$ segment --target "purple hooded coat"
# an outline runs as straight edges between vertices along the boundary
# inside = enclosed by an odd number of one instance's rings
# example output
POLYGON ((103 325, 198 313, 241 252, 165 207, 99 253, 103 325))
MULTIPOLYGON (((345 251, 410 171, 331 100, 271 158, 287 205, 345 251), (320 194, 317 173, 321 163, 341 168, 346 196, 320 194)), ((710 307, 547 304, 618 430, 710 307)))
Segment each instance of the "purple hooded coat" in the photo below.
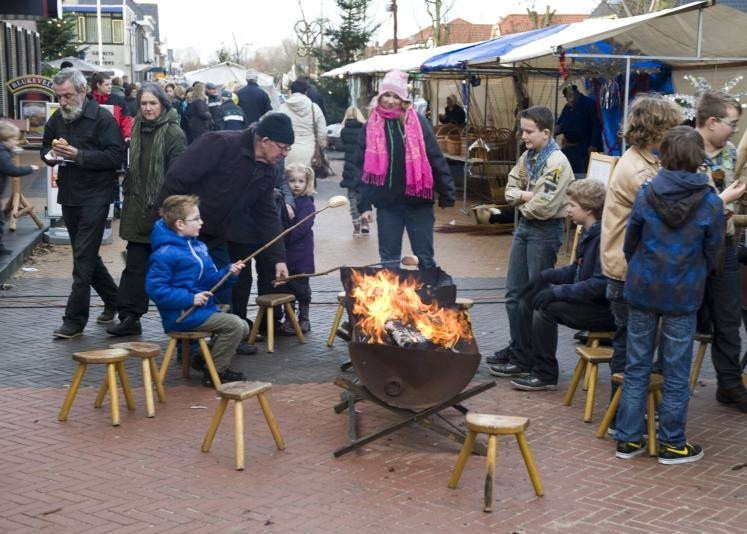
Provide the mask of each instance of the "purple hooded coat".
MULTIPOLYGON (((315 272, 314 257, 313 228, 314 216, 295 229, 285 238, 286 260, 290 274, 311 273, 315 272)), ((315 211, 313 197, 309 196, 299 196, 295 198, 295 216, 290 225, 295 224, 302 219, 315 211)))

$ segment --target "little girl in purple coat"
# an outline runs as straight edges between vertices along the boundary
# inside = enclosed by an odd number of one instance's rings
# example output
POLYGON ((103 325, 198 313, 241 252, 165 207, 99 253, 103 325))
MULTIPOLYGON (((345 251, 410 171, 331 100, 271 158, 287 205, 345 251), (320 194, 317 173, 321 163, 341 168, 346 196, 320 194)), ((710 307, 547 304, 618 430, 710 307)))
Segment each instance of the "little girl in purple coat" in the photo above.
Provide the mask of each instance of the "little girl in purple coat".
MULTIPOLYGON (((311 273, 315 272, 314 257, 313 228, 314 216, 289 233, 285 239, 286 261, 290 275, 305 273, 311 273)), ((314 190, 314 171, 309 167, 297 163, 286 166, 285 175, 289 188, 295 199, 295 217, 290 222, 291 226, 302 219, 315 211, 313 196, 314 190)), ((311 299, 310 283, 308 278, 290 280, 286 285, 287 291, 295 295, 298 305, 298 318, 302 331, 307 333, 310 329, 309 310, 311 299)), ((281 325, 279 334, 293 336, 295 332, 291 323, 287 320, 281 325)))

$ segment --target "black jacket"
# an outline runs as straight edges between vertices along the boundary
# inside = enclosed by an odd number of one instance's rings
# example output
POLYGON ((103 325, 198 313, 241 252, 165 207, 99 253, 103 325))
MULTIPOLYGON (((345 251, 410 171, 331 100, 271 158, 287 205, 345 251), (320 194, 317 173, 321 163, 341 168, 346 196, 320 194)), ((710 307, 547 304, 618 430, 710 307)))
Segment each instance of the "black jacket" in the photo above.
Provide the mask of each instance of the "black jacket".
POLYGON ((541 272, 542 280, 554 285, 553 290, 558 300, 578 303, 591 302, 606 303, 606 278, 602 272, 599 249, 601 236, 601 222, 597 221, 581 235, 577 247, 576 262, 570 265, 555 269, 547 269, 541 272))
POLYGON ((218 119, 215 126, 215 130, 243 130, 247 125, 243 110, 231 100, 227 100, 218 107, 216 113, 218 119))
POLYGON ((212 115, 208 107, 207 102, 203 99, 197 99, 188 104, 186 112, 188 119, 189 128, 187 133, 189 142, 191 143, 204 133, 210 131, 212 123, 212 115))
MULTIPOLYGON (((366 184, 362 182, 362 175, 366 144, 366 133, 367 123, 360 130, 355 148, 350 160, 351 164, 350 168, 356 179, 359 195, 358 208, 361 213, 370 210, 372 205, 379 207, 386 207, 404 204, 408 205, 433 204, 436 194, 431 200, 418 197, 414 197, 405 195, 405 156, 404 143, 401 136, 393 136, 387 140, 388 150, 393 160, 393 170, 391 183, 380 186, 366 184), (394 149, 390 142, 394 139, 394 149)), ((425 145, 427 158, 432 170, 434 183, 433 185, 434 193, 438 193, 438 206, 443 207, 449 207, 455 205, 455 190, 453 177, 450 173, 449 167, 439 147, 432 127, 425 117, 417 115, 420 121, 425 145)), ((398 122, 398 119, 391 119, 386 122, 398 122)))
MULTIPOLYGON (((203 224, 199 238, 211 247, 225 241, 229 223, 229 217, 237 208, 249 211, 257 222, 257 237, 261 243, 266 243, 282 231, 273 199, 273 190, 277 177, 278 167, 255 161, 254 150, 254 127, 241 131, 207 132, 189 146, 170 167, 156 202, 159 207, 167 196, 178 194, 197 195, 200 199, 200 210, 203 224)), ((281 241, 267 252, 269 259, 275 263, 284 261, 284 249, 281 241)))
POLYGON ((358 138, 360 134, 363 123, 355 119, 347 119, 343 127, 340 132, 340 138, 344 148, 345 161, 340 186, 346 188, 356 188, 360 177, 356 175, 356 168, 353 160, 356 149, 358 138))
POLYGON ((52 139, 63 138, 72 146, 79 150, 74 163, 58 166, 58 203, 64 206, 78 206, 108 204, 113 201, 114 187, 116 172, 120 167, 124 157, 124 142, 120 128, 112 114, 103 108, 93 99, 86 99, 81 116, 72 122, 64 120, 60 111, 54 113, 45 126, 43 141, 40 153, 43 161, 49 165, 54 166, 44 157, 52 148, 52 139))
POLYGON ((248 82, 246 86, 241 89, 236 93, 239 99, 238 104, 244 112, 245 119, 247 124, 251 124, 259 120, 260 117, 272 109, 270 99, 267 93, 254 82, 248 82))

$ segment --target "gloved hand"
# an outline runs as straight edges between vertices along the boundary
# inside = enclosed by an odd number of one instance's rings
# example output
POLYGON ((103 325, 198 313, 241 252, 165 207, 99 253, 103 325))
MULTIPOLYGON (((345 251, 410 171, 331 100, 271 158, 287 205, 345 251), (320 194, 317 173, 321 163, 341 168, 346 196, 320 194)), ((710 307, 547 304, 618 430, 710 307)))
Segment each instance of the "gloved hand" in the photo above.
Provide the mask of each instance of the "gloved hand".
POLYGON ((525 298, 532 299, 534 294, 545 286, 546 284, 542 278, 542 277, 538 275, 533 278, 529 280, 529 282, 520 288, 517 293, 517 299, 525 298))
POLYGON ((740 246, 738 250, 738 259, 739 263, 746 265, 747 265, 747 247, 743 246, 740 246))
POLYGON ((554 292, 552 288, 544 288, 537 293, 534 297, 532 301, 532 308, 537 309, 545 309, 551 303, 557 300, 554 292))

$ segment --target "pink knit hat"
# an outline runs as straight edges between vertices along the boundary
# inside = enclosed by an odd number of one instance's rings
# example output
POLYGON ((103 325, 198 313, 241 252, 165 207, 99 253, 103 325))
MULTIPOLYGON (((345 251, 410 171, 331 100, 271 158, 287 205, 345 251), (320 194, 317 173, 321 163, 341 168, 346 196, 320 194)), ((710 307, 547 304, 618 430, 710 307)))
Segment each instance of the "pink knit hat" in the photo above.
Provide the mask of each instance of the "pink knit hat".
POLYGON ((389 72, 385 75, 381 84, 378 97, 388 92, 391 92, 397 95, 401 99, 405 101, 409 101, 407 84, 408 78, 407 73, 398 70, 394 70, 389 72))

